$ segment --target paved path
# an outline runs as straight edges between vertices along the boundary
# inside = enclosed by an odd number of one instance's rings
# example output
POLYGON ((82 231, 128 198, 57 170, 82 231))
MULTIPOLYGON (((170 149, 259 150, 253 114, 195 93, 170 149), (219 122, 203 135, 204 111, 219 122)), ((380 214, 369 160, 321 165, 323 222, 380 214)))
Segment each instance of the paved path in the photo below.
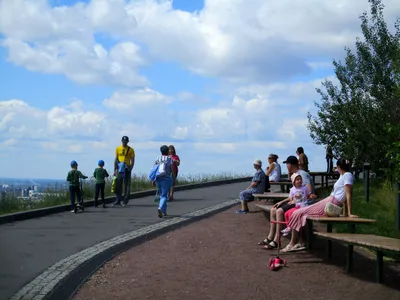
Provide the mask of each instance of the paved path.
MULTIPOLYGON (((153 197, 145 197, 132 200, 126 208, 87 208, 84 213, 76 215, 70 212, 55 214, 40 218, 0 225, 0 300, 7 300, 26 284, 50 266, 64 258, 103 241, 128 232, 153 224, 161 222, 157 215, 156 205, 153 201, 153 197)), ((240 183, 176 192, 176 199, 168 204, 169 217, 174 217, 230 200, 237 199, 239 191, 247 187, 249 182, 240 183)))

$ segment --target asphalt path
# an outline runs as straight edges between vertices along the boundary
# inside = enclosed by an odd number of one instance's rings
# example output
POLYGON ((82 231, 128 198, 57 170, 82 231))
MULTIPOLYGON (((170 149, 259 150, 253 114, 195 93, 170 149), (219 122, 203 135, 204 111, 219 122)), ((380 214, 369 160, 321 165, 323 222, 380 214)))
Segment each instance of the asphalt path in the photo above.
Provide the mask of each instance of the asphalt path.
MULTIPOLYGON (((38 218, 4 224, 0 226, 0 300, 7 300, 21 288, 53 264, 67 257, 96 244, 122 234, 164 221, 157 216, 157 204, 153 202, 153 197, 131 199, 127 207, 112 208, 110 204, 108 208, 85 208, 85 212, 76 214, 69 212, 54 214, 38 218)), ((175 192, 174 202, 168 202, 168 218, 175 217, 201 209, 212 206, 225 201, 237 199, 240 191, 248 186, 249 182, 239 183, 175 192)), ((272 191, 278 191, 280 187, 274 187, 272 191)))

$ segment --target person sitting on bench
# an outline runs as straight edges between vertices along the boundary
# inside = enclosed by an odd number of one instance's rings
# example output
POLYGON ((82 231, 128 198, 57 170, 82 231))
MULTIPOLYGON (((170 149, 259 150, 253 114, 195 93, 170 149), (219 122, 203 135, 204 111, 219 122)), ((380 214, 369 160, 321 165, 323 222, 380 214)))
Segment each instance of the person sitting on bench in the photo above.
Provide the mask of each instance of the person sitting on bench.
POLYGON ((350 162, 343 158, 340 158, 337 162, 337 169, 340 175, 334 186, 333 190, 330 196, 312 205, 294 211, 290 218, 288 226, 293 229, 290 243, 281 251, 286 252, 294 251, 303 246, 299 244, 300 231, 306 224, 306 216, 325 216, 325 206, 329 203, 342 207, 346 200, 346 205, 349 217, 358 217, 351 214, 352 190, 354 179, 352 173, 350 173, 350 162))
POLYGON ((268 158, 269 166, 267 167, 266 174, 269 178, 269 182, 278 182, 280 181, 281 173, 281 168, 279 164, 277 162, 278 156, 275 154, 270 154, 268 158))
MULTIPOLYGON (((288 173, 292 174, 296 173, 301 176, 302 180, 302 184, 307 186, 307 187, 311 193, 309 198, 316 198, 314 184, 312 179, 310 175, 305 171, 300 169, 298 159, 294 156, 289 156, 283 163, 287 165, 288 173)), ((272 222, 270 225, 270 230, 267 238, 257 244, 260 245, 267 246, 268 249, 273 249, 277 247, 278 236, 280 233, 281 228, 272 222)), ((277 206, 285 203, 290 201, 290 197, 277 203, 270 211, 270 220, 285 221, 284 215, 284 211, 281 209, 277 209, 277 206)))
POLYGON ((256 172, 253 177, 250 186, 246 189, 240 192, 239 198, 241 202, 241 209, 236 211, 236 213, 240 214, 244 214, 248 212, 249 211, 248 207, 247 202, 254 200, 253 194, 265 193, 263 192, 265 191, 266 177, 264 172, 262 169, 262 164, 261 160, 258 160, 254 161, 253 165, 256 170, 256 172))

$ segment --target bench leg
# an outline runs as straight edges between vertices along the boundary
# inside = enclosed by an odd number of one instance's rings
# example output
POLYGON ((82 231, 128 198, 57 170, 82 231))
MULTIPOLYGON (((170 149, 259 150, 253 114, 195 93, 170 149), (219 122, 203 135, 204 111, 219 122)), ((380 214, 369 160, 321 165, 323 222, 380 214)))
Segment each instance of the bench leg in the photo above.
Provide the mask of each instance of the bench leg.
POLYGON ((353 252, 354 248, 353 245, 348 245, 347 254, 346 269, 346 273, 351 273, 352 269, 353 257, 353 252))
MULTIPOLYGON (((329 239, 326 241, 326 245, 327 257, 329 259, 331 259, 332 255, 332 243, 329 239)), ((332 233, 332 224, 328 223, 327 226, 327 231, 328 233, 332 233)))
POLYGON ((306 228, 307 230, 306 245, 306 249, 309 250, 312 248, 313 230, 313 224, 312 220, 308 220, 307 218, 306 224, 307 224, 306 228))
POLYGON ((376 271, 376 279, 377 283, 381 283, 382 282, 383 272, 383 255, 382 251, 379 251, 378 249, 377 254, 376 271))

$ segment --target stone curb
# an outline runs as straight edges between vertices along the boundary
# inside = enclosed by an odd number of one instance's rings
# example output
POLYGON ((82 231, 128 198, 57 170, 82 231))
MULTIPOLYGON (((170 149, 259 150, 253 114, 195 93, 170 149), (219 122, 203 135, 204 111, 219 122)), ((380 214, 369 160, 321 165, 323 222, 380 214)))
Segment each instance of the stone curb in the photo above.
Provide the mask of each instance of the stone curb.
MULTIPOLYGON (((42 217, 47 215, 52 214, 63 212, 70 210, 70 204, 61 205, 45 208, 32 210, 9 214, 4 215, 0 216, 0 225, 2 224, 34 218, 42 217)), ((242 182, 246 181, 250 181, 252 177, 244 177, 240 178, 230 179, 190 184, 175 187, 175 191, 181 191, 208 187, 242 182)), ((132 192, 129 198, 139 198, 154 195, 156 190, 154 189, 142 191, 133 193, 132 192)), ((105 202, 109 204, 115 201, 115 197, 112 196, 105 198, 105 202)), ((84 201, 84 206, 89 207, 94 205, 94 200, 90 200, 88 201, 84 201)))
POLYGON ((137 245, 147 241, 167 232, 207 217, 227 209, 239 203, 238 199, 223 202, 219 204, 199 210, 136 230, 110 239, 83 250, 60 261, 47 269, 17 292, 10 300, 57 300, 72 299, 76 292, 85 281, 106 262, 117 255, 137 245))

